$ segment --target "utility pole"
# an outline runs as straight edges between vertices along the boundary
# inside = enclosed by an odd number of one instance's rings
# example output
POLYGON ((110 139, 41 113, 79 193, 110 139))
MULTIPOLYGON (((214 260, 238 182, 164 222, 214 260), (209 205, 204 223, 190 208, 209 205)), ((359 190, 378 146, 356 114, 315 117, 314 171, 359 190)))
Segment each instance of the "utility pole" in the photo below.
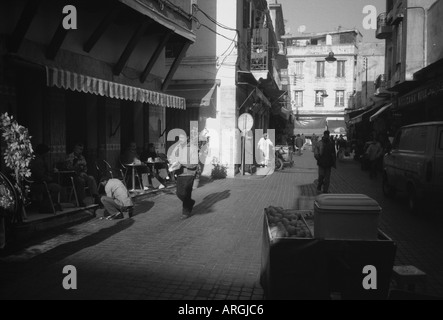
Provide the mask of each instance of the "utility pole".
POLYGON ((365 57, 365 67, 366 87, 365 93, 366 99, 365 97, 366 104, 367 106, 368 102, 368 59, 369 58, 365 57))

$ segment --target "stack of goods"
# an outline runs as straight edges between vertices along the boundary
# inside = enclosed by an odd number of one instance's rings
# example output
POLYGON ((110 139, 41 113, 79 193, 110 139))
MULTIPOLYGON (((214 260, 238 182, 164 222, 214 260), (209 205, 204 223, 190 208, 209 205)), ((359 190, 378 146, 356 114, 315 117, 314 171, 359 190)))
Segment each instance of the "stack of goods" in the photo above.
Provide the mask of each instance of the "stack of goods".
POLYGON ((265 209, 266 217, 268 221, 271 235, 272 238, 313 238, 314 219, 314 215, 312 211, 302 210, 286 210, 281 207, 275 207, 271 206, 265 209))

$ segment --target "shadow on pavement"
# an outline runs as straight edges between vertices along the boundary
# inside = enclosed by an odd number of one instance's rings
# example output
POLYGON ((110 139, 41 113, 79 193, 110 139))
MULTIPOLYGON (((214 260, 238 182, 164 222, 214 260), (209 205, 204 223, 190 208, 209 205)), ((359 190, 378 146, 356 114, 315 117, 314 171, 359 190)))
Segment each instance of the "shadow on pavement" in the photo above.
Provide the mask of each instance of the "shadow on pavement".
POLYGON ((214 182, 212 181, 214 180, 209 177, 204 176, 200 176, 199 180, 199 184, 198 188, 202 187, 208 184, 214 182))
POLYGON ((96 245, 106 240, 114 235, 119 233, 131 227, 135 222, 131 219, 124 219, 106 228, 104 228, 94 233, 84 237, 78 240, 62 244, 31 259, 32 263, 41 262, 45 264, 50 264, 59 261, 76 253, 82 250, 96 245))
POLYGON ((314 208, 314 201, 317 194, 316 191, 316 187, 315 183, 310 183, 312 184, 303 185, 299 186, 299 195, 296 200, 294 206, 296 208, 299 210, 313 210, 314 208))
POLYGON ((224 200, 230 197, 230 190, 226 190, 221 192, 211 194, 205 197, 201 203, 194 207, 192 215, 196 215, 207 214, 215 211, 211 208, 218 202, 224 200))
POLYGON ((155 202, 144 200, 146 201, 140 201, 135 204, 133 213, 133 217, 134 217, 140 214, 145 213, 153 208, 155 204, 155 202))

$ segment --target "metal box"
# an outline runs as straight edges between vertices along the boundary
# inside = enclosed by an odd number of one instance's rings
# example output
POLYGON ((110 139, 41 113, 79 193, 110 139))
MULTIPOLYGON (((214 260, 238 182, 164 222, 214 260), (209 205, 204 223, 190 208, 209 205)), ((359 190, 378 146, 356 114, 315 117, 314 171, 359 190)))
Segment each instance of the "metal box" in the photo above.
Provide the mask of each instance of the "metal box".
POLYGON ((319 239, 356 240, 377 240, 379 216, 382 210, 378 203, 374 200, 363 194, 323 194, 316 197, 314 204, 314 238, 319 239))

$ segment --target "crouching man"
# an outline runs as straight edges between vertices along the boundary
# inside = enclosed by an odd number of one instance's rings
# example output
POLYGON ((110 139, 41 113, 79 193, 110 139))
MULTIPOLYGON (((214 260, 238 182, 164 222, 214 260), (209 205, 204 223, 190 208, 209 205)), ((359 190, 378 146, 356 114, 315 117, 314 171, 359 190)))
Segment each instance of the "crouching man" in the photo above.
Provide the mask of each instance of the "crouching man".
POLYGON ((132 217, 133 209, 133 202, 126 187, 119 179, 115 179, 107 177, 101 178, 101 183, 104 187, 106 195, 101 197, 101 201, 105 209, 104 217, 110 220, 115 219, 124 219, 124 212, 127 212, 129 218, 132 217))

